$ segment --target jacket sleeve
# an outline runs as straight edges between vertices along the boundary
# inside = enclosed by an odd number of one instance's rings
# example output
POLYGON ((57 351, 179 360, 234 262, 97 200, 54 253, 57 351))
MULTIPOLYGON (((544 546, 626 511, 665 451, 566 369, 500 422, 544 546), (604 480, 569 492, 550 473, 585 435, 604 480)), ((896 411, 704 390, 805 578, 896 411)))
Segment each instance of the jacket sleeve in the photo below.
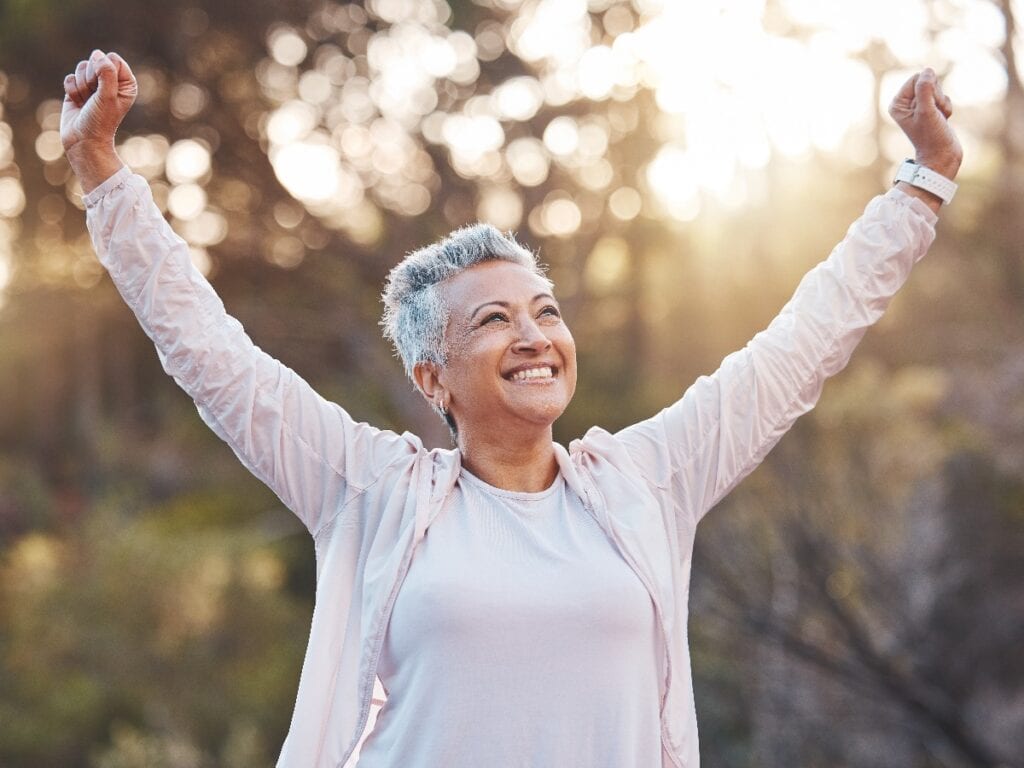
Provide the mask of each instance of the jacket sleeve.
POLYGON ((883 195, 875 198, 828 258, 805 275, 791 299, 766 329, 756 335, 744 348, 726 357, 713 375, 700 377, 679 400, 653 417, 617 433, 648 480, 668 491, 693 525, 762 461, 798 417, 815 406, 827 378, 843 369, 867 328, 877 321, 934 238, 935 215, 925 204, 895 188, 883 195))
POLYGON ((228 315, 211 285, 192 264, 186 243, 176 235, 154 204, 147 181, 124 168, 86 196, 87 224, 100 261, 154 345, 163 367, 195 402, 202 419, 230 446, 244 465, 276 493, 314 535, 346 504, 376 480, 386 466, 420 448, 418 440, 407 433, 401 436, 357 423, 340 407, 321 398, 300 376, 253 344, 236 319, 228 315))

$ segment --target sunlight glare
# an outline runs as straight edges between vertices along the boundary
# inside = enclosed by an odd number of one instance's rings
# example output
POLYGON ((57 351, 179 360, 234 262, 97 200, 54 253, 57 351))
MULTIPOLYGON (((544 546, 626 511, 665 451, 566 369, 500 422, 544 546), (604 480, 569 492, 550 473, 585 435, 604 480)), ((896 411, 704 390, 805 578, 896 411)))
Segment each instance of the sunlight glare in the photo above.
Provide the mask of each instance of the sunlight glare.
POLYGON ((287 102, 274 111, 267 122, 266 129, 267 138, 274 144, 284 144, 303 139, 313 130, 316 125, 318 118, 315 108, 302 101, 295 100, 287 102))
POLYGON ((207 195, 204 189, 195 183, 185 183, 176 186, 170 191, 167 201, 167 208, 173 216, 181 220, 190 220, 196 217, 204 210, 207 203, 207 195))
POLYGON ((518 121, 525 121, 531 119, 538 111, 543 104, 544 94, 536 78, 523 76, 511 78, 505 81, 495 89, 491 96, 492 101, 499 116, 504 119, 518 121))
POLYGON ((271 153, 271 160, 275 173, 282 184, 294 197, 303 201, 320 202, 328 200, 338 193, 340 182, 340 160, 337 150, 328 145, 297 142, 278 148, 271 153))
POLYGON ((469 117, 465 115, 449 115, 444 123, 442 134, 452 153, 470 161, 480 157, 486 153, 498 150, 504 143, 504 130, 495 118, 484 115, 469 117))
POLYGON ((1005 68, 985 51, 958 61, 943 81, 944 92, 959 106, 976 105, 1002 101, 1005 96, 1008 80, 1005 68))
POLYGON ((287 66, 295 66, 302 62, 307 54, 307 45, 295 30, 287 27, 278 27, 272 31, 268 37, 268 46, 272 56, 280 64, 287 66))
POLYGON ((432 76, 436 78, 446 77, 455 70, 458 63, 456 52, 450 43, 442 38, 432 37, 421 45, 418 54, 418 60, 425 70, 432 76))
POLYGON ((176 142, 169 148, 166 159, 166 173, 169 181, 179 184, 196 181, 208 173, 211 167, 211 155, 209 149, 198 141, 190 139, 185 139, 176 142))
POLYGON ((13 218, 19 215, 25 207, 26 199, 21 183, 17 178, 8 176, 0 179, 0 217, 13 218))
POLYGON ((664 146, 657 154, 646 170, 647 183, 670 215, 681 221, 690 221, 696 217, 700 209, 700 200, 693 160, 686 152, 675 146, 664 146))
POLYGON ((578 125, 574 118, 564 115, 555 118, 548 124, 543 133, 543 140, 546 147, 556 156, 566 156, 572 154, 579 145, 580 138, 578 125))
POLYGON ((617 78, 617 74, 622 68, 621 64, 611 48, 602 45, 590 48, 582 57, 579 64, 579 88, 583 95, 592 100, 597 101, 607 98, 611 93, 617 78))
POLYGON ((622 221, 661 211, 682 222, 694 218, 708 198, 733 207, 758 196, 758 175, 776 155, 806 161, 819 153, 840 153, 852 164, 872 163, 880 136, 887 158, 901 138, 883 115, 894 91, 891 73, 885 73, 878 105, 873 67, 892 68, 885 57, 895 57, 910 72, 930 63, 946 76, 946 89, 959 106, 994 102, 1005 93, 1006 79, 998 59, 1002 16, 989 0, 947 0, 940 6, 921 0, 534 0, 477 0, 508 15, 479 23, 471 34, 448 24, 452 6, 444 1, 371 0, 368 13, 383 23, 366 27, 360 45, 343 52, 333 41, 307 46, 309 31, 278 25, 267 38, 270 56, 256 73, 266 94, 280 104, 263 125, 279 176, 291 193, 345 229, 352 228, 338 201, 371 205, 407 214, 428 209, 438 178, 429 159, 417 166, 414 159, 429 143, 447 148, 452 169, 465 179, 484 180, 476 212, 509 221, 525 216, 517 187, 538 187, 550 178, 552 162, 589 193, 576 200, 560 194, 528 209, 527 223, 535 232, 564 236, 592 223, 592 200, 607 193, 610 213, 622 221), (628 177, 605 155, 641 125, 656 143, 652 161, 629 166, 628 177), (478 83, 481 62, 494 62, 506 49, 527 65, 502 81, 478 83), (649 90, 656 108, 646 114, 639 90, 649 90), (312 52, 313 68, 303 73, 298 67, 312 52), (539 119, 543 132, 526 137, 539 119), (641 190, 614 190, 624 182, 641 190))
POLYGON ((511 33, 512 48, 524 61, 533 62, 548 58, 565 61, 575 61, 588 48, 590 25, 586 0, 540 0, 528 15, 519 16, 513 23, 511 33))

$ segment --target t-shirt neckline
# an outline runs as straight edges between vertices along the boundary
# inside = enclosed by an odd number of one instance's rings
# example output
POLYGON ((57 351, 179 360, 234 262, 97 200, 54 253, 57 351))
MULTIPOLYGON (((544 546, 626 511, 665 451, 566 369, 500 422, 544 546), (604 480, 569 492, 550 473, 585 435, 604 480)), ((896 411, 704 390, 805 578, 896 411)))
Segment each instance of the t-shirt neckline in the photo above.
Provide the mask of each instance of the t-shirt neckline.
POLYGON ((476 476, 463 466, 460 470, 460 476, 490 495, 521 501, 538 501, 546 499, 561 489, 564 483, 564 479, 560 471, 550 486, 542 491, 536 492, 516 491, 499 488, 488 483, 476 476))

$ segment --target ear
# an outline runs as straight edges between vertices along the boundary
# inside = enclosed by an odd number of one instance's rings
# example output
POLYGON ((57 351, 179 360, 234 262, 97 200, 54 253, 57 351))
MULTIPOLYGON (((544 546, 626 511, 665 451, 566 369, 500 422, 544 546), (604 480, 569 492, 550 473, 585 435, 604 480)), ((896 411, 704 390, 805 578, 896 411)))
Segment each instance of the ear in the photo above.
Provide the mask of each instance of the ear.
POLYGON ((414 364, 413 375, 416 385, 427 401, 437 409, 447 405, 448 392, 440 380, 440 366, 434 362, 422 361, 414 364))

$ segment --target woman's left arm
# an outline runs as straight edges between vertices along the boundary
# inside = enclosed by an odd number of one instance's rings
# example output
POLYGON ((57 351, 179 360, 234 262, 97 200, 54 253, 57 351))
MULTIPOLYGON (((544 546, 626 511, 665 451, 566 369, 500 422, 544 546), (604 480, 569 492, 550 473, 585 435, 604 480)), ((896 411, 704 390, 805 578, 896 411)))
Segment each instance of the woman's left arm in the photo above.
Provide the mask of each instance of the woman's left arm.
MULTIPOLYGON (((805 275, 794 295, 773 322, 741 350, 725 358, 716 373, 699 378, 678 401, 650 419, 624 429, 617 435, 652 482, 671 486, 680 507, 695 522, 758 465, 798 417, 815 406, 827 378, 843 369, 868 327, 878 320, 932 241, 941 200, 933 194, 901 182, 892 191, 874 199, 828 258, 805 275)), ((963 152, 947 121, 952 109, 929 69, 907 81, 891 104, 890 112, 914 144, 917 161, 951 179, 958 170, 963 152)))

